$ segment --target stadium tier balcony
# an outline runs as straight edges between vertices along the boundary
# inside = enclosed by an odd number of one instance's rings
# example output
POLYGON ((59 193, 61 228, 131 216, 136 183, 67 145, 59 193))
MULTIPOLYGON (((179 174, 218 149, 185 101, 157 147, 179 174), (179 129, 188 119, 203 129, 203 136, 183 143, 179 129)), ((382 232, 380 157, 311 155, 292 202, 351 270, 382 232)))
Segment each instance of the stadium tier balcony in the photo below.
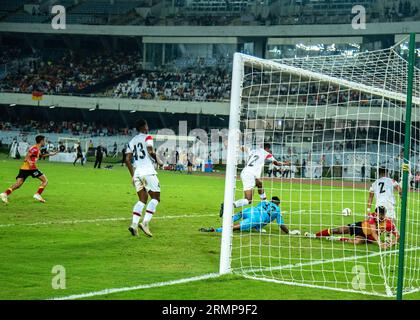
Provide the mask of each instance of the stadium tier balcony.
POLYGON ((85 2, 74 8, 71 12, 71 14, 116 14, 114 15, 121 14, 125 14, 139 6, 144 2, 142 1, 114 1, 112 2, 108 0, 91 0, 85 2))
POLYGON ((96 15, 84 14, 78 14, 72 13, 74 14, 69 14, 66 18, 66 22, 69 24, 81 24, 96 25, 107 24, 107 20, 108 21, 105 17, 96 15))
POLYGON ((224 12, 231 12, 231 13, 244 11, 249 4, 254 1, 244 0, 233 0, 229 1, 223 0, 191 0, 187 2, 186 9, 192 11, 196 11, 205 13, 224 12))

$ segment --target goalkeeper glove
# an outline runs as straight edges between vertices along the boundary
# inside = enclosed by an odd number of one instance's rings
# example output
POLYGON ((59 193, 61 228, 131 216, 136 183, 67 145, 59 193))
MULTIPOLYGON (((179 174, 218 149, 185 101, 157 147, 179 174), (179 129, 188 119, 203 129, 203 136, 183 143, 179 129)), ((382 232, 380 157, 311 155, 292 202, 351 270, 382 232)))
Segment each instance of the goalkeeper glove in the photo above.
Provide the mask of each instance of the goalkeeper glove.
POLYGON ((293 235, 299 235, 302 233, 298 230, 292 230, 288 232, 290 233, 288 234, 293 235))

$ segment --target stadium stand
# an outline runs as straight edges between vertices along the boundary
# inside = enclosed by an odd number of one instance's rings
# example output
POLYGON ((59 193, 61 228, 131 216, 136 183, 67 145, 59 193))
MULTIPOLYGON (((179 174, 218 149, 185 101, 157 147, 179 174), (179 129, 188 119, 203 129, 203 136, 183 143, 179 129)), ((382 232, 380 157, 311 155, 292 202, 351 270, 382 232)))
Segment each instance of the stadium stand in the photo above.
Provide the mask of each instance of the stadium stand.
POLYGON ((0 131, 7 131, 23 133, 37 133, 42 132, 46 133, 69 134, 77 136, 78 135, 88 135, 93 137, 97 136, 132 135, 132 130, 128 128, 120 128, 113 126, 106 126, 96 123, 69 121, 56 122, 54 121, 38 121, 30 120, 32 121, 8 122, 4 122, 0 121, 0 131))
POLYGON ((232 13, 238 13, 244 11, 247 7, 252 1, 244 0, 234 0, 230 1, 220 0, 191 0, 193 1, 188 1, 185 7, 188 10, 196 12, 197 11, 208 14, 220 12, 227 13, 225 12, 232 13))
POLYGON ((229 74, 221 70, 217 72, 213 72, 197 74, 192 72, 180 73, 151 72, 142 74, 141 76, 123 83, 118 84, 113 93, 115 98, 126 97, 136 99, 182 100, 206 101, 225 100, 229 99, 230 91, 230 78, 229 74))
POLYGON ((55 58, 41 59, 41 57, 30 63, 21 66, 8 74, 0 84, 0 90, 16 92, 25 92, 29 93, 34 90, 38 90, 47 93, 89 93, 89 89, 96 88, 96 90, 102 89, 101 85, 110 85, 114 82, 118 82, 120 77, 137 70, 141 67, 137 53, 121 53, 107 54, 76 55, 69 51, 55 58))
MULTIPOLYGON (((338 165, 351 162, 355 155, 359 156, 358 161, 363 161, 368 166, 374 166, 378 163, 377 150, 384 156, 379 159, 381 165, 387 165, 390 169, 398 165, 397 159, 401 152, 401 134, 390 135, 379 145, 374 141, 380 132, 380 127, 372 127, 368 129, 364 128, 348 128, 342 131, 336 130, 334 135, 327 131, 323 134, 319 133, 314 134, 312 147, 303 150, 307 155, 304 159, 315 164, 322 162, 327 166, 338 165), (318 140, 325 144, 321 147, 318 140), (357 136, 357 140, 351 139, 357 136)), ((24 121, 0 121, 0 143, 10 146, 15 141, 24 141, 33 139, 38 134, 43 133, 48 135, 48 141, 57 147, 61 138, 76 138, 90 143, 95 146, 101 144, 110 150, 117 144, 117 151, 120 152, 130 136, 136 131, 130 127, 119 127, 115 124, 110 123, 106 124, 100 122, 78 121, 58 121, 50 120, 38 121, 32 120, 24 121)), ((283 144, 273 145, 273 151, 280 160, 287 160, 290 154, 299 154, 295 147, 283 144)), ((420 159, 416 156, 413 162, 418 163, 420 159)), ((284 140, 279 135, 279 141, 284 140)), ((156 134, 156 130, 150 132, 156 134)))
MULTIPOLYGON (((230 71, 230 64, 226 61, 221 64, 217 63, 218 59, 201 59, 201 62, 191 58, 178 59, 169 65, 165 65, 156 70, 149 70, 143 67, 141 53, 134 51, 117 51, 109 54, 97 53, 84 54, 80 52, 76 55, 70 50, 40 50, 35 54, 29 49, 13 47, 3 47, 0 56, 0 65, 5 64, 11 65, 11 59, 15 59, 17 66, 5 68, 0 74, 2 80, 0 84, 0 91, 9 92, 30 93, 35 90, 48 94, 60 94, 107 96, 117 98, 169 100, 204 101, 224 101, 229 99, 231 78, 230 71)), ((263 94, 270 91, 273 96, 277 96, 279 102, 288 99, 296 99, 297 103, 315 106, 327 105, 332 102, 337 102, 342 105, 381 106, 381 100, 373 95, 361 94, 355 91, 335 88, 325 83, 317 86, 305 84, 287 86, 285 85, 273 87, 268 86, 258 89, 263 94)), ((256 74, 252 80, 256 83, 269 80, 262 80, 256 74)))

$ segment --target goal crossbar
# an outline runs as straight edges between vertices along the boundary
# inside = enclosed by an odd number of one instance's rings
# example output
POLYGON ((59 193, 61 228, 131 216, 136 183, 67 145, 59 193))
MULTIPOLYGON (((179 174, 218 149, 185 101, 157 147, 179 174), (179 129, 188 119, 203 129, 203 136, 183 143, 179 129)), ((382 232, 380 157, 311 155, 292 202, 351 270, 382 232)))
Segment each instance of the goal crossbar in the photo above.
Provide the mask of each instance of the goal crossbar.
MULTIPOLYGON (((303 75, 309 78, 319 80, 319 81, 330 82, 340 85, 353 88, 357 90, 394 100, 406 103, 407 99, 406 95, 404 94, 359 83, 331 76, 318 73, 308 70, 284 64, 280 62, 270 60, 266 60, 241 53, 236 53, 242 61, 244 66, 254 67, 259 64, 262 67, 271 67, 273 70, 284 71, 297 76, 303 75)), ((413 103, 420 106, 420 97, 413 96, 413 103)))

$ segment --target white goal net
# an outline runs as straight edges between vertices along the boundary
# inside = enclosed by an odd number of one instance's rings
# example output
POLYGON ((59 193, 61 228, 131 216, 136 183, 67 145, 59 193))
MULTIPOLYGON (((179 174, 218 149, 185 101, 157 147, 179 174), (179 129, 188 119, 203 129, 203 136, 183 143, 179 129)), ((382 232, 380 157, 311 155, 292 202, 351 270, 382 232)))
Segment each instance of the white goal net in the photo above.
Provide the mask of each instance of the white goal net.
MULTIPOLYGON (((405 124, 408 62, 400 55, 400 46, 384 50, 360 53, 354 56, 332 56, 271 61, 236 53, 234 60, 229 138, 222 241, 221 272, 234 272, 250 278, 287 284, 387 296, 394 295, 397 287, 398 263, 398 244, 386 248, 367 240, 356 245, 357 234, 332 234, 330 230, 360 222, 361 235, 368 237, 370 231, 366 229, 365 222, 369 220, 367 206, 370 187, 382 171, 401 184, 405 125, 411 125, 410 162, 410 189, 408 195, 406 238, 404 293, 418 291, 420 287, 420 87, 420 69, 415 69, 412 116, 412 124, 405 124), (286 235, 274 221, 259 229, 231 231, 231 226, 242 220, 232 221, 232 215, 260 203, 260 198, 255 188, 252 204, 241 208, 233 208, 233 201, 244 197, 240 173, 246 163, 248 154, 240 150, 243 145, 247 151, 262 147, 269 142, 274 158, 287 163, 281 166, 266 165, 261 179, 268 201, 274 196, 279 196, 283 221, 289 230, 300 230, 300 235, 286 235), (318 236, 324 230, 324 236, 318 236)), ((395 232, 400 229, 401 200, 395 189, 395 232)), ((380 244, 396 241, 396 234, 378 230, 380 244)), ((371 211, 376 210, 374 198, 371 211)))

